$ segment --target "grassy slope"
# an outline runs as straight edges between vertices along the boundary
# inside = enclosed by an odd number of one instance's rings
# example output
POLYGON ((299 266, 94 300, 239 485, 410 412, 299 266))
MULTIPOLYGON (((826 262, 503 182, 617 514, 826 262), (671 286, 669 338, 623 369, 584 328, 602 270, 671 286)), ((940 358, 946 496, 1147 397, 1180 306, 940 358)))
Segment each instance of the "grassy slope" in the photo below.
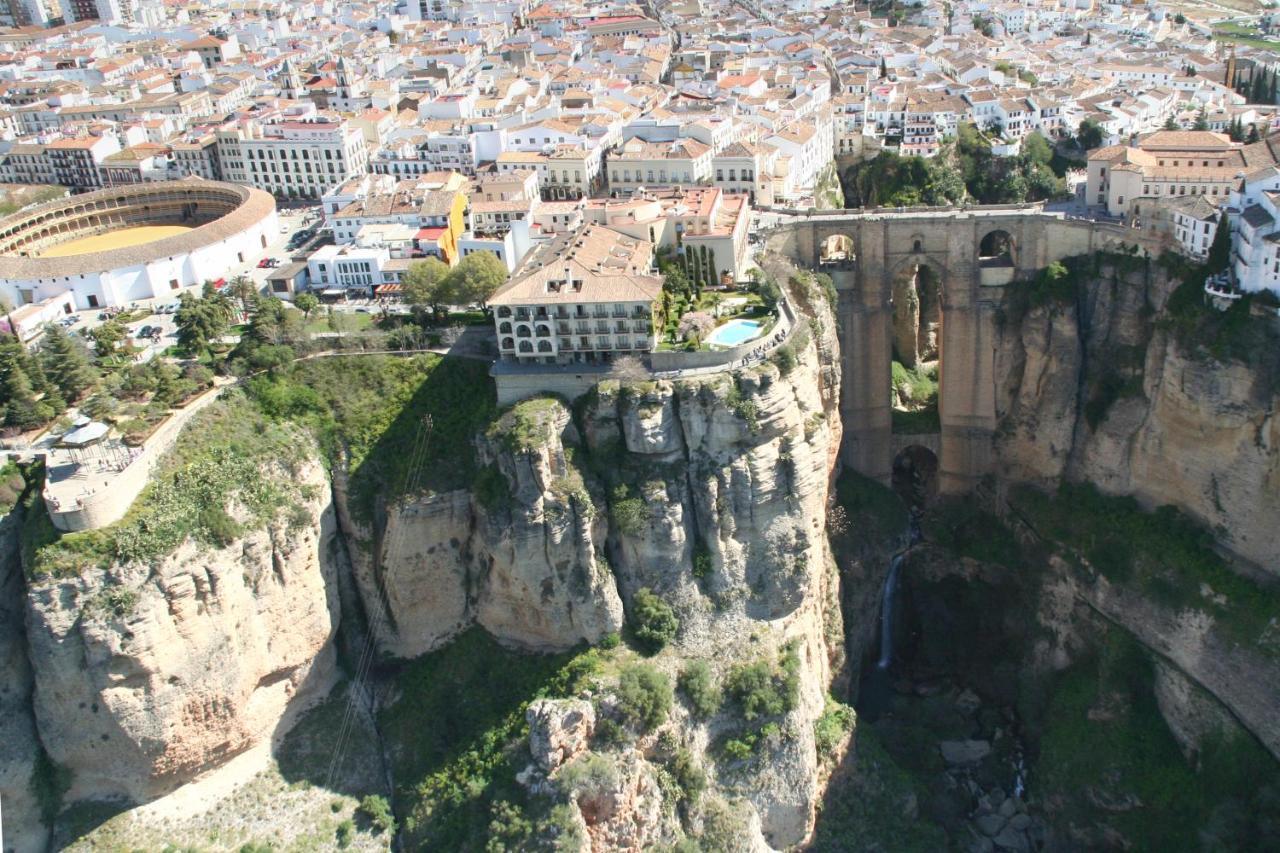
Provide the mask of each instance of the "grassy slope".
POLYGON ((503 800, 523 807, 525 794, 513 778, 531 760, 527 748, 528 729, 524 716, 527 703, 535 697, 571 695, 599 663, 597 651, 552 655, 527 655, 504 649, 480 629, 472 629, 445 648, 412 661, 396 680, 400 695, 380 714, 380 728, 391 747, 397 813, 404 820, 406 849, 484 851, 493 802, 503 800))
POLYGON ((359 518, 370 518, 377 500, 402 496, 416 478, 421 490, 438 491, 469 487, 476 473, 475 454, 471 439, 490 418, 495 408, 495 395, 485 362, 426 355, 413 357, 365 356, 319 358, 298 362, 282 375, 261 377, 249 382, 248 393, 271 418, 295 420, 314 430, 331 461, 345 465, 351 473, 350 491, 352 510, 359 518), (431 415, 431 433, 424 447, 418 447, 424 417, 431 415))

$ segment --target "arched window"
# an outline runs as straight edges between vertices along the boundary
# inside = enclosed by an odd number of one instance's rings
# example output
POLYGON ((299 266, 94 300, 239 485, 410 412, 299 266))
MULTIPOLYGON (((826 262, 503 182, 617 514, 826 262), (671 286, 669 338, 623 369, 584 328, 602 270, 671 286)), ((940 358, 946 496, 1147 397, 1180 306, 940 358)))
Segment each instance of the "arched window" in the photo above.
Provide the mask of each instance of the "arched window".
POLYGON ((510 337, 507 337, 502 339, 502 349, 514 349, 515 344, 514 339, 510 337))
POLYGON ((537 337, 547 337, 551 335, 551 329, 549 325, 543 324, 538 324, 536 331, 537 337))
POLYGON ((519 345, 519 351, 522 353, 532 353, 533 349, 532 342, 528 340, 522 340, 519 345))
POLYGON ((517 337, 524 338, 532 337, 530 329, 527 325, 518 325, 516 331, 517 337))
POLYGON ((512 316, 512 312, 510 308, 506 306, 500 306, 497 310, 498 316, 501 318, 508 317, 512 316))
POLYGON ((544 353, 548 353, 552 352, 552 343, 548 340, 540 340, 538 343, 538 351, 544 353))
POLYGON ((512 326, 510 322, 501 322, 499 329, 500 333, 505 334, 510 334, 512 330, 512 326))

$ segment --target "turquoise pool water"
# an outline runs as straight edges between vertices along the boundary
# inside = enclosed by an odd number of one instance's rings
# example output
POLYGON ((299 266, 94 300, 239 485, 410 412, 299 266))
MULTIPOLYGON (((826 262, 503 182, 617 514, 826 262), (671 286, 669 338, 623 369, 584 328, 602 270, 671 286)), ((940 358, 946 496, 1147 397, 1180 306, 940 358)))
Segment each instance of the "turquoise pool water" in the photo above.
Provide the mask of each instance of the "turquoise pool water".
POLYGON ((761 326, 760 322, 740 319, 731 321, 715 329, 707 340, 707 344, 728 347, 736 346, 754 338, 760 334, 761 326))

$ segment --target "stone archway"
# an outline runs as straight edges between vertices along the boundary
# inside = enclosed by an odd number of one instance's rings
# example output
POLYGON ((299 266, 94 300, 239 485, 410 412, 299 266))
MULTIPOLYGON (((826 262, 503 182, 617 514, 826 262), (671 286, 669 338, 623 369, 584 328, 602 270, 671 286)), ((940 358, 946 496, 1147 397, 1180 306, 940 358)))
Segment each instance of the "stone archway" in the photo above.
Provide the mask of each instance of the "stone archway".
POLYGON ((902 265, 893 277, 890 296, 893 318, 893 357, 907 367, 914 367, 921 362, 935 361, 939 358, 942 320, 942 274, 929 261, 918 261, 913 259, 902 265))
POLYGON ((980 240, 978 246, 978 260, 981 267, 1011 267, 1016 265, 1016 249, 1015 242, 1011 234, 1003 229, 995 229, 986 233, 980 240))
POLYGON ((856 259, 853 237, 843 234, 833 234, 824 239, 821 244, 819 254, 819 267, 832 266, 840 268, 850 268, 856 259))

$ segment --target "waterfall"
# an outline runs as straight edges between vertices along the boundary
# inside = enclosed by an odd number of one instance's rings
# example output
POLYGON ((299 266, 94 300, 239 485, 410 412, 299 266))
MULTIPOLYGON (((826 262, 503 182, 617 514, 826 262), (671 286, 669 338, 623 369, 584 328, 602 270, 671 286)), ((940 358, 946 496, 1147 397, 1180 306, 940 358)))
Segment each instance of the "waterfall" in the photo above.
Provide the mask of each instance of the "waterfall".
POLYGON ((881 626, 881 653, 876 667, 883 670, 888 669, 892 660, 893 612, 899 572, 903 558, 903 554, 898 554, 893 557, 889 574, 886 578, 883 590, 882 601, 881 626))

